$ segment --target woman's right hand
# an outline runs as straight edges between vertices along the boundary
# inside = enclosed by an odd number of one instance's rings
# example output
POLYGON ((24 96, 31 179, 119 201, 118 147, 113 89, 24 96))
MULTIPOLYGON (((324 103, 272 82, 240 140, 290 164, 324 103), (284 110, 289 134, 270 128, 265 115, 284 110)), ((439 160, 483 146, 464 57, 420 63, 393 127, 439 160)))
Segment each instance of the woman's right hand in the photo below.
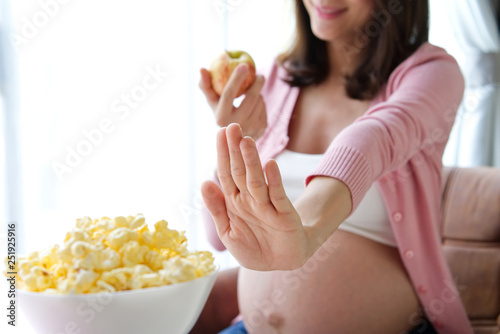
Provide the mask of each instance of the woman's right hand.
POLYGON ((240 124, 244 136, 249 136, 256 140, 263 134, 267 126, 267 118, 266 107, 262 96, 260 92, 265 81, 263 76, 257 75, 255 80, 246 92, 245 96, 239 107, 234 107, 233 102, 249 70, 248 64, 240 64, 233 72, 220 97, 214 92, 211 82, 211 73, 206 69, 202 68, 200 71, 201 76, 199 85, 215 115, 216 123, 221 127, 225 127, 232 123, 236 123, 240 124))

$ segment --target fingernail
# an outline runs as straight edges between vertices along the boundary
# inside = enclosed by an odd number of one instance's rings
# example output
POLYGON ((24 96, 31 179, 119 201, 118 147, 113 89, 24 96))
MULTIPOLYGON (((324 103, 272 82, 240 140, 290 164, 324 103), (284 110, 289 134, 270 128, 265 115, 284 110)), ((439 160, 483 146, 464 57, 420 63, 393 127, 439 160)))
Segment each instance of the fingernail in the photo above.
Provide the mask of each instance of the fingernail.
POLYGON ((248 70, 248 65, 246 64, 241 64, 240 66, 239 64, 238 71, 238 72, 242 73, 246 73, 248 70))

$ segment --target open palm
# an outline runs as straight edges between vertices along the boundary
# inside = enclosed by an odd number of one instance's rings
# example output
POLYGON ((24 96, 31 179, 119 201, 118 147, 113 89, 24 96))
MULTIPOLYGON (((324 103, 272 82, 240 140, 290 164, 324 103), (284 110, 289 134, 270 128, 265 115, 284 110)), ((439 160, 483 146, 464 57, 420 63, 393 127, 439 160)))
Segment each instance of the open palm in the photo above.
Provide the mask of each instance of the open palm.
POLYGON ((307 259, 307 240, 305 231, 297 212, 285 193, 278 166, 274 160, 267 162, 263 171, 260 159, 254 141, 249 137, 242 137, 242 132, 239 124, 232 124, 220 130, 217 136, 217 160, 218 176, 221 184, 222 190, 212 181, 205 182, 202 187, 202 193, 204 201, 214 220, 219 237, 226 247, 239 262, 242 266, 255 270, 264 270, 295 269, 301 266, 307 259))

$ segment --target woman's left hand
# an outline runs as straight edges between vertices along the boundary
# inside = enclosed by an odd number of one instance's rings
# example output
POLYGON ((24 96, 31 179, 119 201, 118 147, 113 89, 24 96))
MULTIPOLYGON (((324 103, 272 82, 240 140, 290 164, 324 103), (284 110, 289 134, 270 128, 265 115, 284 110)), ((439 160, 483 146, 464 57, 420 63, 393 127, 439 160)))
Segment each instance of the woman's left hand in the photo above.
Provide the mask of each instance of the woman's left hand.
POLYGON ((260 159, 253 139, 249 137, 242 137, 242 132, 239 124, 231 124, 226 128, 222 128, 217 135, 217 161, 218 175, 222 190, 213 181, 206 181, 201 188, 204 201, 214 220, 219 237, 226 247, 242 266, 255 270, 288 270, 300 268, 309 257, 308 243, 306 231, 296 210, 286 195, 277 163, 273 160, 267 162, 263 171, 260 159))

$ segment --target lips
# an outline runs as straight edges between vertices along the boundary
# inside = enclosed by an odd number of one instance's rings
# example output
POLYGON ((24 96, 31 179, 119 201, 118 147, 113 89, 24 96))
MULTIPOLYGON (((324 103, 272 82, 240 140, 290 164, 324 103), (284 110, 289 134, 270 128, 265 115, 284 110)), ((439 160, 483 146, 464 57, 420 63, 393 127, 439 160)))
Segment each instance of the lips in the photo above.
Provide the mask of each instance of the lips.
POLYGON ((314 5, 314 6, 316 13, 320 18, 329 20, 334 19, 340 16, 347 11, 347 8, 342 8, 330 7, 326 6, 314 5))

